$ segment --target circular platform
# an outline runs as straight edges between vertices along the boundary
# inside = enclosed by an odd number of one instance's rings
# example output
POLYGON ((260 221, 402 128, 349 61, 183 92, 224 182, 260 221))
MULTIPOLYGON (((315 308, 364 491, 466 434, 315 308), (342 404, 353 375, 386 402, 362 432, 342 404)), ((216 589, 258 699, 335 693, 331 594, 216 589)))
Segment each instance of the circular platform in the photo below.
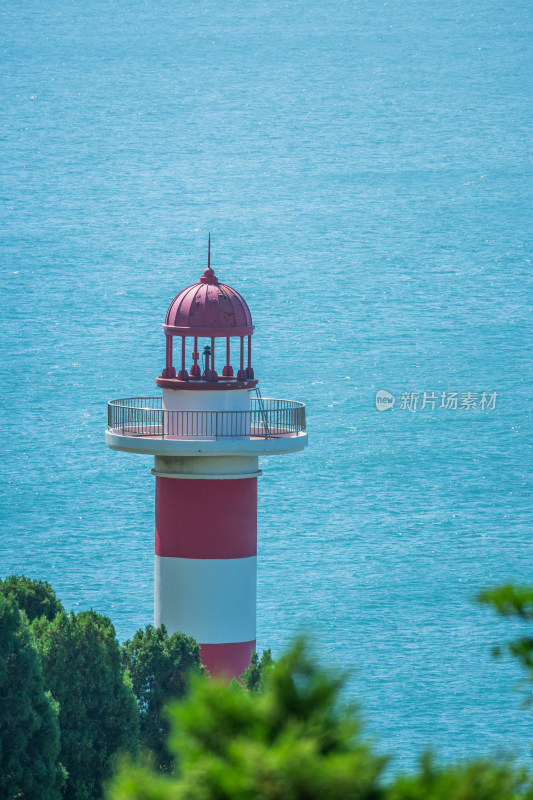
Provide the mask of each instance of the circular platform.
POLYGON ((269 438, 252 435, 232 438, 225 436, 218 438, 207 438, 163 437, 155 433, 137 434, 116 429, 108 429, 105 433, 105 441, 111 449, 141 454, 193 456, 236 455, 269 455, 296 452, 305 448, 308 442, 307 433, 303 431, 289 434, 278 433, 269 438))

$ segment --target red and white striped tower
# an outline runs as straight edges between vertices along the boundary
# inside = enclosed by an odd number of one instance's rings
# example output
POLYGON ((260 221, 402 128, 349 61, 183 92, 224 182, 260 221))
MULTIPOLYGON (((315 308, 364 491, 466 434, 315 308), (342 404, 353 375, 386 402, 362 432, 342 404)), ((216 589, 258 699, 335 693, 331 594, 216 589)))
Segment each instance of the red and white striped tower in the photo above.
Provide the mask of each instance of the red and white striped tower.
POLYGON ((259 456, 300 451, 307 443, 304 405, 292 401, 261 398, 252 366, 251 339, 254 329, 248 305, 234 289, 219 282, 210 266, 210 242, 207 266, 199 282, 181 291, 170 304, 163 327, 166 339, 166 365, 156 383, 162 390, 162 397, 110 401, 106 441, 112 449, 153 455, 156 481, 155 522, 155 626, 164 624, 170 634, 178 630, 194 637, 201 646, 201 657, 211 674, 229 677, 239 676, 249 664, 256 637, 257 480, 259 456), (215 369, 215 351, 222 339, 225 362, 220 376, 215 369), (235 376, 231 361, 231 339, 238 340, 238 368, 235 376), (180 341, 180 368, 177 373, 173 363, 173 345, 176 338, 180 341), (192 343, 192 362, 187 369, 187 342, 192 343))

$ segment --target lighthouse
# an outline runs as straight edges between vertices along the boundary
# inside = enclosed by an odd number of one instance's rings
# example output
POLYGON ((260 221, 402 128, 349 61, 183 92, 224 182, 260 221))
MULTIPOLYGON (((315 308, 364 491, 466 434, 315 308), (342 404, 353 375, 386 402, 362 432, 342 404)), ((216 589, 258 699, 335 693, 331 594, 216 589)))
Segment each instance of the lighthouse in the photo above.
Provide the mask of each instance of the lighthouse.
POLYGON ((207 266, 198 282, 180 291, 170 304, 163 326, 166 347, 164 368, 155 380, 161 395, 109 401, 106 443, 114 450, 153 456, 155 483, 155 527, 154 626, 164 624, 169 634, 180 631, 195 638, 200 645, 202 661, 213 676, 238 677, 247 667, 256 644, 257 501, 258 457, 296 452, 306 447, 305 408, 301 402, 263 397, 253 368, 252 343, 254 327, 247 303, 236 290, 219 281, 212 268, 209 239, 207 266))

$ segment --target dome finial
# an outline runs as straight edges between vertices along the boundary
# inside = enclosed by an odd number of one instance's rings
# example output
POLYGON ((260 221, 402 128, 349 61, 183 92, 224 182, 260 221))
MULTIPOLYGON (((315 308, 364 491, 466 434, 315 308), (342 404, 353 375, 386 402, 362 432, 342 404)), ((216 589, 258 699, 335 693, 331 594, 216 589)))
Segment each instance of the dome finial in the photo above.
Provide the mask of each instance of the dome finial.
POLYGON ((200 280, 201 283, 209 283, 218 284, 218 281, 213 270, 210 265, 210 234, 209 232, 208 241, 208 264, 206 269, 204 270, 203 275, 200 280))

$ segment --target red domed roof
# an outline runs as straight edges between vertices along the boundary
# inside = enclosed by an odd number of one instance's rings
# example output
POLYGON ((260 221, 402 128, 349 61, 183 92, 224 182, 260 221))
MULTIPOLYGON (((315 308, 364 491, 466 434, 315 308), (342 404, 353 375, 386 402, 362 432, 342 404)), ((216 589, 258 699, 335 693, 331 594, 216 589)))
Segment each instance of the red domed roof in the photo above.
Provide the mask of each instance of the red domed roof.
POLYGON ((204 272, 199 282, 181 291, 172 302, 167 313, 164 328, 168 333, 180 335, 209 336, 241 336, 250 335, 254 328, 250 311, 242 296, 231 287, 219 282, 212 269, 208 267, 204 272))

